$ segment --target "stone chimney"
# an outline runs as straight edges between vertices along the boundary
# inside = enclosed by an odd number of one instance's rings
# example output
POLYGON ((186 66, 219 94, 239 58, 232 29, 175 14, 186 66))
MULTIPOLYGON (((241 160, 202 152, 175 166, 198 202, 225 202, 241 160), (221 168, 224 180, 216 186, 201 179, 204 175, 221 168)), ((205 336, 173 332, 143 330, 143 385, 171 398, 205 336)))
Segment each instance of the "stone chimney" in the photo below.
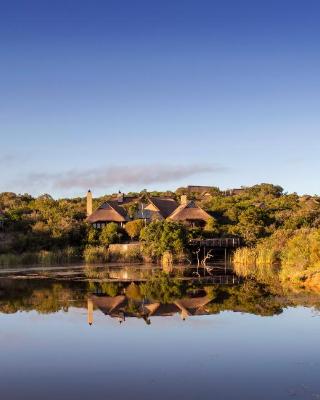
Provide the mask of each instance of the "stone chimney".
POLYGON ((124 199, 124 194, 119 191, 117 195, 117 201, 119 204, 123 203, 124 199))
POLYGON ((87 216, 90 216, 91 215, 93 211, 93 207, 92 194, 90 190, 88 190, 87 195, 87 216))
POLYGON ((93 303, 92 299, 88 298, 87 305, 87 314, 88 324, 91 325, 93 324, 93 303))
POLYGON ((188 204, 186 203, 188 202, 187 195, 183 195, 182 194, 181 199, 180 201, 182 205, 188 204))

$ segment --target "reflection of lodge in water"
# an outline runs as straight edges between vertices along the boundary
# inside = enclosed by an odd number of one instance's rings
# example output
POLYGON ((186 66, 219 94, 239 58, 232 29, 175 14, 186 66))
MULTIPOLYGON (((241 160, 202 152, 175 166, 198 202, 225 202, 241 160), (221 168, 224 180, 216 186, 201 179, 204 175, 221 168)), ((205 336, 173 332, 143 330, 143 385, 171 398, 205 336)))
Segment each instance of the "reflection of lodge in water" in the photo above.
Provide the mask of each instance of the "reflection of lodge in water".
POLYGON ((106 315, 118 319, 120 323, 124 322, 127 317, 143 318, 147 324, 151 324, 151 317, 172 316, 178 313, 184 321, 188 316, 207 315, 210 314, 205 307, 210 303, 211 299, 209 296, 179 299, 169 304, 163 304, 159 302, 147 303, 142 301, 138 303, 134 310, 130 310, 130 299, 123 295, 112 297, 92 295, 88 297, 88 321, 89 325, 93 325, 93 312, 95 307, 101 310, 106 315))
POLYGON ((106 269, 108 276, 109 280, 124 281, 134 281, 138 282, 141 281, 145 281, 150 278, 161 270, 161 268, 157 266, 148 267, 148 268, 140 266, 137 267, 133 266, 128 266, 126 267, 110 267, 106 269))
MULTIPOLYGON (((240 278, 233 274, 230 274, 230 270, 228 270, 216 263, 215 265, 202 267, 190 266, 174 266, 173 270, 176 279, 181 280, 202 282, 202 284, 227 284, 225 285, 239 284, 240 278), (224 275, 221 275, 221 270, 225 273, 224 275)), ((140 265, 138 266, 130 266, 124 267, 112 266, 103 268, 104 275, 102 279, 100 275, 97 279, 93 276, 87 276, 93 282, 137 282, 135 283, 145 282, 163 270, 160 266, 147 266, 145 267, 140 265)))

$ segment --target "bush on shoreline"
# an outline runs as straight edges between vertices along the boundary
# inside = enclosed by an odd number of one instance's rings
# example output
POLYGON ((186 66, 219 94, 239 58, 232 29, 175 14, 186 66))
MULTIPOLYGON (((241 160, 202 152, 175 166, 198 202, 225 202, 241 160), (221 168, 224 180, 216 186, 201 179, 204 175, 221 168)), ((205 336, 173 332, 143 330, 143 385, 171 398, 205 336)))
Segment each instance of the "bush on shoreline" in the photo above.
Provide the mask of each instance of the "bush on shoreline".
POLYGON ((171 253, 173 259, 182 259, 185 252, 186 252, 188 240, 188 232, 186 227, 180 223, 164 221, 154 221, 141 230, 140 239, 142 242, 142 251, 145 256, 149 257, 154 261, 160 261, 160 260, 164 254, 171 253))
POLYGON ((238 275, 246 277, 252 276, 258 279, 268 276, 277 275, 282 282, 305 284, 320 284, 320 229, 310 228, 305 228, 294 231, 290 230, 285 230, 279 231, 270 237, 262 240, 256 246, 237 249, 234 255, 234 261, 235 271, 238 275))

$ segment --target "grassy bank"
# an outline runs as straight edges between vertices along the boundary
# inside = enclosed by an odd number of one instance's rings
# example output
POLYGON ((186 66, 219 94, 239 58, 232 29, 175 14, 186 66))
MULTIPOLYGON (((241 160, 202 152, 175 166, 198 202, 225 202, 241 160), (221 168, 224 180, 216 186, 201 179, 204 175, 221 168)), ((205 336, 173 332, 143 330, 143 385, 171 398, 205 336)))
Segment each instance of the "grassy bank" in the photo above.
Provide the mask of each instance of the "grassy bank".
POLYGON ((53 265, 57 264, 70 263, 78 261, 82 259, 81 253, 78 248, 69 247, 61 250, 49 251, 43 250, 36 252, 27 252, 20 254, 0 254, 0 267, 9 267, 21 265, 53 265))
POLYGON ((125 252, 108 249, 104 246, 87 246, 84 251, 83 256, 84 261, 88 263, 111 262, 136 263, 140 263, 144 261, 144 257, 139 248, 130 248, 125 252))
POLYGON ((98 263, 114 262, 133 263, 140 263, 144 261, 144 258, 139 248, 129 248, 127 252, 112 251, 104 246, 88 246, 83 250, 78 248, 70 247, 60 250, 49 251, 43 250, 36 252, 24 252, 20 254, 9 253, 5 254, 0 254, 0 267, 10 267, 24 265, 24 266, 41 265, 46 265, 46 266, 71 263, 75 262, 98 263))
POLYGON ((262 240, 255 247, 246 247, 236 250, 234 257, 234 264, 236 273, 244 277, 252 276, 258 279, 263 279, 275 275, 284 283, 289 283, 308 286, 320 286, 320 229, 300 229, 295 231, 287 230, 277 231, 274 235, 262 240))

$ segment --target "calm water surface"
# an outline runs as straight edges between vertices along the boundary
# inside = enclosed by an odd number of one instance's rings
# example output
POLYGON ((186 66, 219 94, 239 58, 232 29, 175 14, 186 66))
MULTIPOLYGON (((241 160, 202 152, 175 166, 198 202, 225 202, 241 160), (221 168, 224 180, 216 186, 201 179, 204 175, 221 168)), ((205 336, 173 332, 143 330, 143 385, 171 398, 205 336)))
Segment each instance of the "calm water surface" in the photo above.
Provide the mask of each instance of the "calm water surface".
POLYGON ((163 303, 133 295, 124 284, 118 289, 108 286, 104 290, 86 282, 63 281, 48 279, 23 279, 1 278, 0 283, 0 399, 87 399, 92 398, 119 399, 320 399, 320 330, 319 295, 305 293, 291 294, 287 297, 276 293, 257 292, 255 287, 228 288, 208 298, 208 289, 187 290, 182 300, 163 303), (117 293, 110 294, 111 289, 117 293))

